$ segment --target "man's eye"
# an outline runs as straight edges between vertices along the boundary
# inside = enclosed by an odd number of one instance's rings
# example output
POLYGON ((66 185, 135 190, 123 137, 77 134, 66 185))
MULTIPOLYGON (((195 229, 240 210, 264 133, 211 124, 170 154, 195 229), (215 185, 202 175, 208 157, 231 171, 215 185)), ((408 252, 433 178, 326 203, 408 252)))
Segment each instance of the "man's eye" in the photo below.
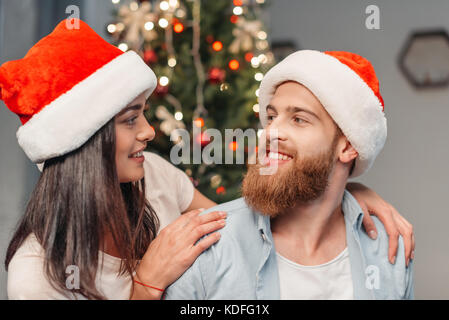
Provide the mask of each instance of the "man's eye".
POLYGON ((296 117, 295 120, 295 122, 300 123, 305 122, 302 118, 296 117))

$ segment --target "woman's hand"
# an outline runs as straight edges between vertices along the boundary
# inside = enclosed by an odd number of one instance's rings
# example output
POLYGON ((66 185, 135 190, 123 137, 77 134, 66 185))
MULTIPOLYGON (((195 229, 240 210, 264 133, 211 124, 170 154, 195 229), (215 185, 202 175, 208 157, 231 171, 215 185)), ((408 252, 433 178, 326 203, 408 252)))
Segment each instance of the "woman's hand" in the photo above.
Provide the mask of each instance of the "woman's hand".
MULTIPOLYGON (((225 226, 226 213, 219 211, 210 212, 204 215, 198 215, 205 209, 197 209, 184 214, 162 230, 159 234, 150 244, 136 271, 135 280, 147 285, 162 289, 163 290, 180 277, 193 263, 199 255, 213 244, 219 240, 220 234, 216 231, 225 226), (198 239, 209 233, 209 235, 197 243, 198 239)), ((143 286, 135 283, 133 293, 131 299, 160 299, 162 295, 161 291, 143 286)))
POLYGON ((356 198, 364 213, 363 224, 368 235, 373 239, 377 239, 377 230, 370 214, 377 216, 384 226, 389 237, 389 250, 388 257, 390 262, 394 265, 398 247, 398 239, 400 234, 403 237, 405 249, 405 253, 406 265, 408 266, 410 259, 414 259, 415 241, 413 231, 413 226, 404 218, 399 214, 393 206, 385 201, 376 193, 362 184, 358 183, 348 183, 346 186, 347 190, 356 198))

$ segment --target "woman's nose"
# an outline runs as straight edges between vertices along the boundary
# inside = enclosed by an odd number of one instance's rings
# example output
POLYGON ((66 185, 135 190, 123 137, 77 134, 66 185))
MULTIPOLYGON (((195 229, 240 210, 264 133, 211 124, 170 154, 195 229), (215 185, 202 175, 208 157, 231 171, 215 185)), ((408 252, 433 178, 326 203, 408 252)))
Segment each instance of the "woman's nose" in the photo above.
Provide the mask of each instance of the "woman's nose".
POLYGON ((152 141, 155 137, 155 133, 154 128, 150 125, 146 119, 145 119, 142 127, 141 130, 138 135, 138 140, 143 141, 152 141))

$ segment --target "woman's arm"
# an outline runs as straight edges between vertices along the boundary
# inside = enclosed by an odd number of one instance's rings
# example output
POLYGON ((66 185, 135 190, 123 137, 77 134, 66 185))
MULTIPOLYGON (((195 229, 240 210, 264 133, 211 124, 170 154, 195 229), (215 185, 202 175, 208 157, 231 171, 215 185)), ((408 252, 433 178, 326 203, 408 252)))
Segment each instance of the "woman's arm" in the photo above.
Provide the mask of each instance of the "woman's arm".
POLYGON ((194 191, 194 195, 191 203, 184 213, 183 214, 192 210, 196 210, 200 208, 208 209, 218 204, 209 199, 205 196, 199 191, 195 188, 194 191))
POLYGON ((389 260, 393 265, 395 262, 398 246, 398 239, 400 234, 403 237, 405 249, 406 266, 408 266, 410 259, 414 259, 415 241, 413 231, 413 227, 406 219, 401 216, 393 206, 385 201, 375 192, 362 184, 352 182, 354 183, 347 183, 346 188, 357 200, 364 213, 363 224, 368 235, 373 239, 377 239, 377 230, 373 221, 370 215, 376 215, 383 224, 389 237, 389 260))

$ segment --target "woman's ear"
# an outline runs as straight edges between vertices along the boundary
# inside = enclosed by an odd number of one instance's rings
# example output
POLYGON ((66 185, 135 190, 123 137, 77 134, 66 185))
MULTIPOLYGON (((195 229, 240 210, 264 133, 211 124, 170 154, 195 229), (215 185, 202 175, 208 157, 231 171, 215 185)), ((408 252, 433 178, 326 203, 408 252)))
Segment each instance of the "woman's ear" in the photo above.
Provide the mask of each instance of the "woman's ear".
POLYGON ((345 145, 339 156, 339 160, 343 163, 349 163, 358 156, 358 152, 356 150, 347 139, 348 138, 344 138, 345 144, 345 145))

